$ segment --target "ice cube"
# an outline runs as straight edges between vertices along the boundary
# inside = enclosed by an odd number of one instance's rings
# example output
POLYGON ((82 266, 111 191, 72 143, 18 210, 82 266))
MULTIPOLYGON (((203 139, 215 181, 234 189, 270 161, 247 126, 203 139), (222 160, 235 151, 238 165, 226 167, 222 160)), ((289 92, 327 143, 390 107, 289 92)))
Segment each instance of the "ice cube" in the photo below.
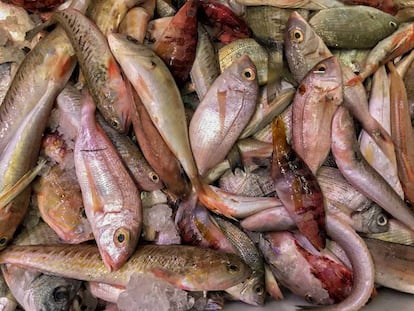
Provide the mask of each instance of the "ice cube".
POLYGON ((138 310, 143 311, 183 311, 188 310, 194 305, 194 299, 188 295, 186 291, 179 289, 164 281, 148 275, 142 274, 133 274, 124 292, 120 294, 117 304, 120 311, 134 311, 138 310))

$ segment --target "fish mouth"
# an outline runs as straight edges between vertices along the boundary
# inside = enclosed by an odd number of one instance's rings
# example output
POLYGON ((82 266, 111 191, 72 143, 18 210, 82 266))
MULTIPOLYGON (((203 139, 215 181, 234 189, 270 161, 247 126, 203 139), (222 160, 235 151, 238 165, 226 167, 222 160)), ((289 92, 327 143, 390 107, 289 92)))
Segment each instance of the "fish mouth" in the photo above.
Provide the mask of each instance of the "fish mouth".
POLYGON ((114 261, 107 251, 103 250, 100 251, 105 267, 106 266, 110 273, 111 272, 118 270, 120 267, 120 265, 114 261))

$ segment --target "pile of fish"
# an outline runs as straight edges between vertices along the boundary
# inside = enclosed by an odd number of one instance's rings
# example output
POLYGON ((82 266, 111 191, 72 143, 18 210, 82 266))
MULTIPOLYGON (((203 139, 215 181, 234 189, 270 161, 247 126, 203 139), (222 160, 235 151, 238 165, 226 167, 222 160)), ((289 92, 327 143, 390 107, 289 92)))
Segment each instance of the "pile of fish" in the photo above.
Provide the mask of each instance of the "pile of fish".
POLYGON ((407 0, 266 0, 123 0, 21 1, 0 1, 0 310, 219 310, 231 299, 255 306, 282 299, 287 290, 304 298, 303 305, 320 310, 359 310, 376 296, 376 288, 382 286, 414 294, 414 64, 414 4, 407 0))

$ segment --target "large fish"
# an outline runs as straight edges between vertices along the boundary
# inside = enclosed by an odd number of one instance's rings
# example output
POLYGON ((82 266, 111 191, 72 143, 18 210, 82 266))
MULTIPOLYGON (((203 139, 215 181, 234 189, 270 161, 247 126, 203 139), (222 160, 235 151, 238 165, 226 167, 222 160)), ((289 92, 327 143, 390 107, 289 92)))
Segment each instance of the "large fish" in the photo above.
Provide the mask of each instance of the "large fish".
POLYGON ((110 272, 104 265, 97 247, 93 245, 51 245, 49 246, 10 246, 4 251, 0 253, 0 263, 17 264, 21 266, 53 274, 85 281, 103 282, 108 284, 126 286, 133 273, 146 273, 162 279, 182 289, 193 291, 223 290, 245 280, 251 274, 251 270, 239 256, 197 247, 178 245, 141 245, 120 270, 110 272))

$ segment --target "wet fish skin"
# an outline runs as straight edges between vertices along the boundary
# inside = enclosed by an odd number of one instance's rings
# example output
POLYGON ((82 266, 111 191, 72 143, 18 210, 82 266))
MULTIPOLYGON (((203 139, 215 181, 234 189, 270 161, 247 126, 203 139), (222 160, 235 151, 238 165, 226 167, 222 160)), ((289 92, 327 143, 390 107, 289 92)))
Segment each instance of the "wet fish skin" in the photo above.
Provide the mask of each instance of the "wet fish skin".
POLYGON ((132 108, 132 94, 128 90, 127 86, 116 61, 110 51, 106 38, 93 22, 77 10, 69 8, 54 14, 52 18, 58 22, 65 31, 69 38, 76 53, 77 58, 89 89, 99 110, 107 121, 112 127, 120 132, 124 132, 128 130, 130 123, 130 112, 132 108))
POLYGON ((284 124, 280 117, 274 120, 272 125, 273 139, 273 151, 271 173, 274 182, 277 195, 298 227, 300 232, 305 235, 318 250, 324 248, 326 239, 325 218, 325 210, 323 197, 321 189, 315 176, 307 165, 287 142, 286 137, 284 124))
POLYGON ((394 14, 397 13, 397 8, 398 8, 395 2, 396 1, 390 0, 340 0, 343 2, 347 4, 359 5, 363 5, 373 7, 390 14, 394 14))
POLYGON ((226 290, 226 292, 230 294, 237 299, 249 304, 257 306, 261 306, 264 304, 265 294, 264 262, 263 257, 252 240, 248 236, 248 235, 235 225, 229 221, 216 216, 214 218, 220 228, 228 240, 232 243, 236 250, 236 252, 249 266, 252 270, 252 274, 243 282, 226 290))
POLYGON ((296 8, 300 8, 310 10, 320 10, 332 7, 340 7, 345 5, 341 1, 333 0, 237 0, 238 3, 250 6, 265 5, 275 6, 275 7, 292 9, 296 8))
POLYGON ((409 110, 407 95, 404 83, 402 79, 391 62, 390 61, 387 65, 390 71, 390 93, 391 115, 391 135, 395 146, 398 171, 398 175, 406 198, 412 203, 414 203, 414 151, 412 147, 414 143, 414 130, 412 126, 409 110))
POLYGON ((178 85, 182 86, 188 77, 196 55, 196 50, 198 34, 197 31, 197 15, 199 4, 199 0, 188 0, 177 12, 173 17, 167 27, 163 32, 161 36, 155 43, 152 48, 156 53, 165 63, 169 68, 178 85))
POLYGON ((210 169, 223 160, 247 124, 253 113, 256 106, 256 102, 258 91, 257 71, 253 63, 247 55, 244 55, 239 58, 218 77, 211 86, 203 99, 198 106, 190 122, 189 133, 191 148, 201 177, 210 169))
POLYGON ((336 57, 330 57, 320 62, 307 74, 298 87, 292 105, 292 147, 297 153, 306 163, 314 174, 324 162, 330 151, 331 131, 331 125, 333 116, 338 106, 342 104, 343 99, 342 76, 340 65, 336 57))
POLYGON ((335 114, 332 126, 332 152, 339 169, 348 182, 368 198, 375 202, 397 219, 412 229, 414 228, 414 214, 388 183, 384 180, 382 176, 373 169, 366 161, 360 151, 355 132, 353 120, 348 111, 343 107, 339 107, 335 114))
POLYGON ((285 56, 291 72, 296 82, 300 83, 305 76, 316 64, 332 55, 332 54, 320 37, 316 33, 305 19, 301 15, 294 11, 289 18, 284 35, 285 51, 285 56))
POLYGON ((398 29, 399 23, 397 18, 378 9, 367 6, 358 6, 348 6, 326 9, 318 12, 310 18, 309 23, 325 43, 328 47, 343 48, 354 48, 358 49, 365 48, 372 48, 381 40, 390 35, 398 29))
POLYGON ((18 264, 25 267, 36 269, 43 272, 86 281, 102 282, 114 285, 126 286, 130 276, 134 273, 149 273, 170 283, 182 289, 193 291, 199 291, 222 290, 239 283, 246 279, 251 273, 251 269, 237 256, 233 254, 228 254, 212 250, 189 246, 177 245, 141 245, 121 269, 114 271, 108 271, 101 259, 98 248, 93 245, 74 245, 22 246, 10 246, 4 251, 0 253, 0 263, 18 264))
POLYGON ((86 214, 89 221, 103 260, 110 271, 119 269, 132 254, 137 244, 142 227, 142 210, 139 192, 135 184, 122 162, 115 148, 95 120, 95 105, 89 93, 85 92, 82 99, 81 122, 81 127, 75 143, 74 155, 76 174, 81 190, 86 214))

